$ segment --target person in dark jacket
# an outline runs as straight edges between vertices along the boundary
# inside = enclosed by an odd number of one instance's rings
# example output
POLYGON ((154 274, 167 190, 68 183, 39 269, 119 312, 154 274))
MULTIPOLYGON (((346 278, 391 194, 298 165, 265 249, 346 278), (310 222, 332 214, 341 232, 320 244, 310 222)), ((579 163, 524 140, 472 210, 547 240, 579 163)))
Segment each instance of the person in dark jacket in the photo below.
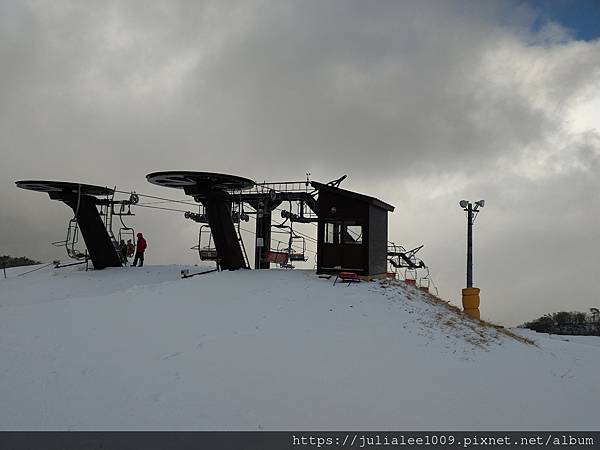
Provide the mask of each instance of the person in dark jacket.
POLYGON ((140 261, 139 267, 142 267, 144 262, 144 254, 147 247, 147 243, 144 238, 142 233, 138 233, 137 236, 136 254, 132 266, 136 268, 138 260, 140 261))
POLYGON ((135 247, 133 244, 131 239, 128 239, 127 242, 126 246, 127 250, 127 257, 133 257, 135 252, 135 247))
POLYGON ((126 244, 124 240, 121 240, 119 246, 119 250, 121 254, 121 258, 123 262, 123 264, 127 265, 128 261, 127 254, 127 248, 126 244))

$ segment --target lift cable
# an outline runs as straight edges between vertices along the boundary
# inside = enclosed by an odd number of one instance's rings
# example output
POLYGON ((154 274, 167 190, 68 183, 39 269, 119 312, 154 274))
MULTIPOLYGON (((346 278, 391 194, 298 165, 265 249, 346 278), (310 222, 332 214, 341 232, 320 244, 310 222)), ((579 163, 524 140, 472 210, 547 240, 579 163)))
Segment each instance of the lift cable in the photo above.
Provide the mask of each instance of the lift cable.
MULTIPOLYGON (((189 201, 180 200, 172 199, 145 194, 142 194, 135 191, 127 191, 115 189, 114 190, 115 193, 130 194, 134 193, 138 196, 161 201, 159 202, 148 202, 143 204, 139 203, 135 206, 140 206, 157 203, 168 203, 170 202, 183 204, 192 206, 197 207, 199 203, 193 203, 189 201)), ((279 211, 283 210, 281 206, 274 209, 274 211, 279 211)))
MULTIPOLYGON (((153 206, 151 205, 158 203, 178 203, 198 207, 198 204, 185 201, 177 200, 149 195, 135 192, 139 197, 144 197, 160 201, 158 202, 139 203, 134 206, 176 212, 186 213, 186 210, 165 207, 153 206)), ((294 230, 294 232, 314 243, 317 243, 317 239, 294 230)), ((131 194, 133 192, 114 189, 115 193, 131 194)), ((250 230, 244 228, 240 228, 244 231, 255 235, 256 233, 250 230)), ((282 244, 286 244, 286 242, 274 239, 271 240, 282 244)), ((316 254, 314 250, 306 249, 310 252, 316 254)), ((248 216, 252 219, 257 220, 252 216, 248 216)))
POLYGON ((161 197, 154 196, 145 194, 141 194, 134 191, 128 191, 116 190, 115 188, 114 192, 126 194, 130 194, 133 192, 140 197, 144 197, 162 201, 167 202, 179 203, 193 206, 197 207, 198 205, 197 203, 193 203, 188 201, 178 200, 161 197))
MULTIPOLYGON (((294 233, 298 234, 298 235, 306 238, 307 239, 313 241, 311 242, 317 243, 317 239, 313 237, 297 231, 295 230, 294 229, 294 233)), ((250 216, 250 219, 255 220, 257 219, 253 216, 250 216)), ((282 225, 286 223, 288 219, 286 219, 286 220, 279 225, 282 225)), ((312 223, 314 226, 318 226, 316 224, 312 223)))
MULTIPOLYGON (((189 211, 187 211, 179 209, 162 207, 146 205, 144 204, 138 204, 135 206, 138 206, 147 208, 165 210, 167 211, 182 212, 184 213, 189 211)), ((244 231, 252 234, 255 235, 256 233, 250 230, 244 229, 246 228, 242 228, 240 229, 244 231)), ((287 244, 286 242, 275 239, 271 239, 274 241, 283 244, 287 244)), ((310 252, 316 254, 316 252, 312 250, 308 249, 306 250, 310 252)), ((252 219, 256 219, 254 217, 250 216, 252 219)), ((312 240, 313 238, 308 237, 312 240)), ((316 240, 313 241, 316 242, 316 240)), ((193 205, 196 206, 198 205, 193 205)))
MULTIPOLYGON (((300 232, 296 230, 294 230, 294 233, 300 236, 305 238, 310 241, 314 243, 316 243, 319 241, 313 237, 300 232)), ((250 219, 255 220, 256 220, 256 218, 252 216, 250 216, 250 219)))
POLYGON ((171 203, 171 201, 169 200, 165 200, 161 201, 156 201, 140 203, 138 203, 134 206, 147 205, 160 204, 171 203))
POLYGON ((185 213, 190 211, 188 211, 179 209, 163 207, 146 205, 144 204, 137 204, 139 205, 134 205, 140 207, 147 208, 163 210, 170 211, 185 213))
MULTIPOLYGON (((271 239, 272 241, 280 243, 286 245, 289 243, 287 242, 275 239, 271 239)), ((256 233, 250 230, 243 228, 239 228, 242 230, 248 233, 255 235, 256 233)), ((316 251, 311 250, 307 248, 306 251, 316 254, 316 251)))
POLYGON ((317 243, 318 241, 318 240, 312 237, 302 233, 296 230, 294 230, 294 233, 298 234, 298 235, 303 237, 313 242, 313 243, 317 243))

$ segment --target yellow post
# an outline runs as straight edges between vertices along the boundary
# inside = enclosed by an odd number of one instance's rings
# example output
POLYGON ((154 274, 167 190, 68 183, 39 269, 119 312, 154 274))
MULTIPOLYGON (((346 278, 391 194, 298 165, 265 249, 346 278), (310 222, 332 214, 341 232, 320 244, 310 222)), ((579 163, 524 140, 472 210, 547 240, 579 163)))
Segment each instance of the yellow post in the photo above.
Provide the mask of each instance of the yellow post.
POLYGON ((462 302, 465 313, 474 318, 480 319, 480 313, 479 309, 480 303, 480 296, 479 298, 480 288, 463 288, 462 291, 462 302))

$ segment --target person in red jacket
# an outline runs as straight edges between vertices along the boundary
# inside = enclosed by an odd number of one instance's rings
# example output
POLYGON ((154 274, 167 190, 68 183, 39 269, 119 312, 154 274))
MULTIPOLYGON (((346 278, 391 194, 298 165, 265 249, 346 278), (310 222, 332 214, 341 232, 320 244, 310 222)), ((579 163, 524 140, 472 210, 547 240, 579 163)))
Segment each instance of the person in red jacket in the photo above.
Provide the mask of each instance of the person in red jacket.
POLYGON ((140 261, 139 267, 142 267, 144 262, 144 253, 147 247, 147 243, 144 238, 142 233, 138 233, 137 236, 136 254, 133 262, 132 267, 136 267, 138 260, 140 261))

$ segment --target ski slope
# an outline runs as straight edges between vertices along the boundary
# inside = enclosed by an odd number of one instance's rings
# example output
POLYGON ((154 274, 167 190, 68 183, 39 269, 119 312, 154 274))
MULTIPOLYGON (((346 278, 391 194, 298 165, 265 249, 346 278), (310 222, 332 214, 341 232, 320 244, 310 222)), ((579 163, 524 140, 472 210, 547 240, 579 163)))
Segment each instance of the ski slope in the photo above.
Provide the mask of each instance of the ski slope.
POLYGON ((56 270, 47 268, 22 276, 16 275, 32 268, 8 269, 8 279, 0 279, 0 428, 4 430, 320 430, 324 429, 421 430, 582 430, 598 428, 600 345, 598 338, 559 339, 519 330, 537 343, 531 345, 484 326, 401 283, 365 282, 348 286, 319 278, 311 271, 294 270, 244 271, 213 273, 183 280, 179 275, 184 266, 151 266, 86 272, 77 267, 56 270))

